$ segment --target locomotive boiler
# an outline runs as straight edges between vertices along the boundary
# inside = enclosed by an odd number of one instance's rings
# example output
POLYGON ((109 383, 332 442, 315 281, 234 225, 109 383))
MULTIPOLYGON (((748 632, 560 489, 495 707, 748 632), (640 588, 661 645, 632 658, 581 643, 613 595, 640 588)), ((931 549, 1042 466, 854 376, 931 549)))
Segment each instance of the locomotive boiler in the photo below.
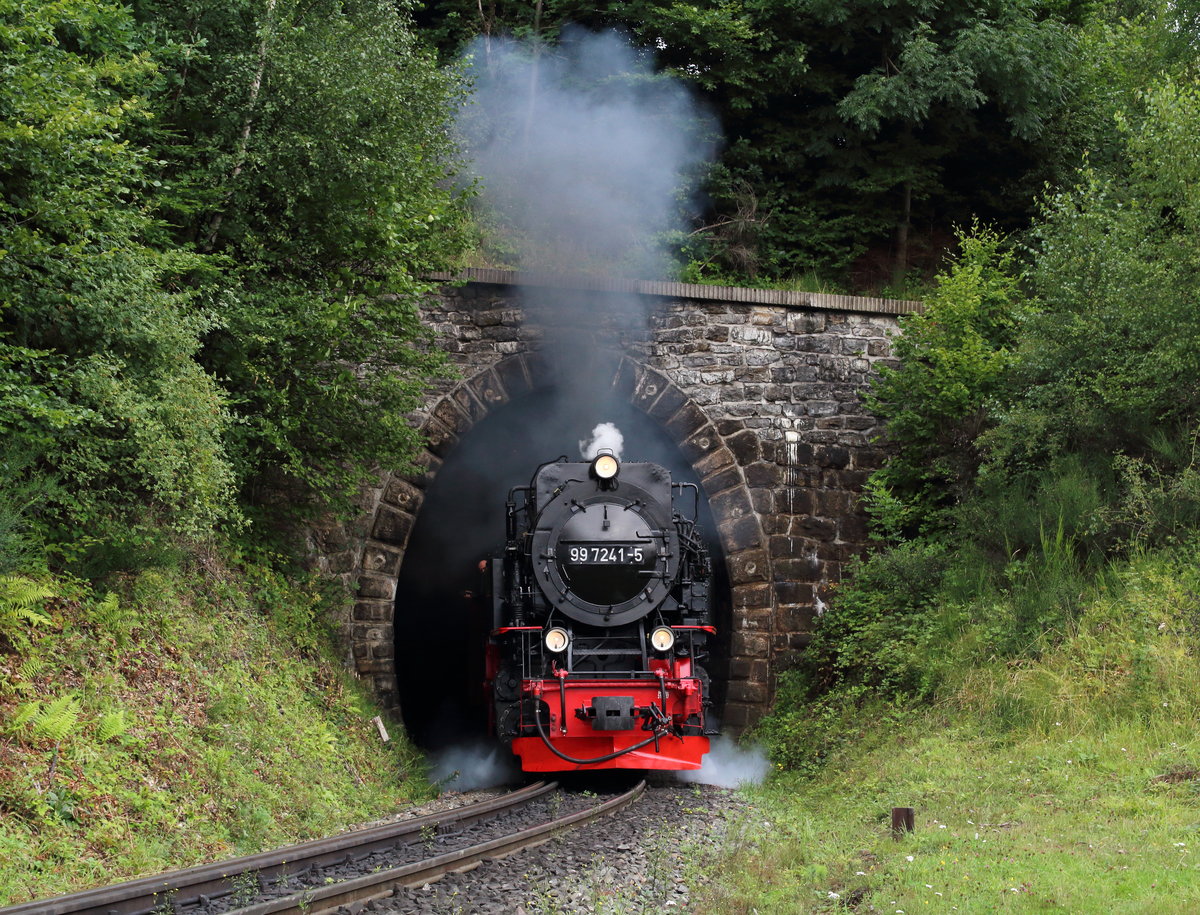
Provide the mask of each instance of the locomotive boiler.
POLYGON ((710 635, 710 561, 695 524, 700 495, 695 484, 673 482, 666 468, 650 462, 620 462, 612 451, 601 451, 588 463, 561 458, 538 467, 529 485, 512 488, 506 506, 506 544, 503 552, 482 564, 492 617, 487 651, 485 684, 494 734, 510 746, 525 771, 538 772, 590 769, 696 769, 710 746, 710 690, 704 665, 710 635))

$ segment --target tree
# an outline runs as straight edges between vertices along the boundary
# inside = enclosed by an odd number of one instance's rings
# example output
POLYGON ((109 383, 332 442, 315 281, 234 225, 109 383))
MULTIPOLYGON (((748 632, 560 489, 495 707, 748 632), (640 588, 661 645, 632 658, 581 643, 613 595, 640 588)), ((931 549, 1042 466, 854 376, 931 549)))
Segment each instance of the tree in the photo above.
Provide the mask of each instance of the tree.
POLYGON ((0 214, 0 554, 26 549, 30 512, 70 556, 108 551, 111 564, 139 561, 125 549, 154 544, 162 532, 193 537, 243 517, 237 498, 284 486, 294 504, 347 498, 378 462, 402 467, 417 437, 405 419, 442 356, 424 344, 416 304, 430 287, 416 279, 456 249, 458 224, 448 123, 455 82, 419 50, 403 18, 385 1, 161 4, 148 0, 131 8, 105 0, 0 0, 0 170, 4 175, 0 214))
MULTIPOLYGON (((913 0, 903 2, 808 0, 616 0, 598 5, 566 1, 540 4, 539 32, 550 37, 564 20, 627 30, 665 66, 699 86, 721 116, 728 144, 711 186, 718 224, 750 210, 758 213, 759 266, 771 277, 802 272, 815 266, 844 270, 869 249, 883 249, 893 236, 890 276, 896 280, 908 266, 912 228, 919 225, 928 241, 977 216, 1013 228, 1029 215, 1031 198, 1046 175, 1037 165, 1046 150, 1038 143, 1061 108, 1073 33, 1063 15, 1079 15, 1020 0, 995 0, 984 5, 913 0)), ((529 32, 533 27, 529 6, 500 3, 477 6, 462 0, 429 0, 424 17, 447 49, 473 30, 529 32)))
POLYGON ((156 230, 152 201, 156 183, 146 153, 125 137, 151 117, 155 72, 153 49, 124 7, 102 0, 4 0, 0 14, 0 171, 5 175, 0 212, 0 424, 7 499, 23 475, 58 476, 63 484, 49 513, 70 533, 123 536, 132 516, 145 512, 170 514, 181 531, 197 533, 232 515, 232 471, 223 451, 228 419, 224 394, 194 358, 213 319, 178 282, 181 275, 199 266, 194 256, 148 245, 156 230))
POLYGON ((1124 153, 1124 136, 1115 128, 1118 115, 1137 118, 1142 108, 1141 94, 1152 84, 1165 78, 1185 82, 1200 76, 1200 8, 1195 3, 1172 0, 1137 0, 1099 5, 1078 31, 1078 52, 1072 57, 1067 76, 1072 101, 1051 127, 1048 146, 1054 164, 1051 171, 1060 176, 1057 187, 1072 184, 1085 155, 1091 167, 1106 171, 1117 168, 1124 153))
POLYGON ((417 406, 427 378, 442 367, 441 353, 423 344, 417 304, 432 289, 418 275, 441 265, 461 246, 448 121, 456 98, 455 83, 419 47, 394 5, 384 0, 274 0, 266 5, 195 0, 184 4, 147 2, 138 7, 143 23, 167 36, 172 48, 163 123, 150 136, 170 190, 164 202, 175 242, 189 245, 221 267, 191 277, 220 320, 206 336, 201 360, 226 385, 235 414, 234 455, 252 500, 282 485, 296 496, 348 499, 379 463, 402 468, 415 449, 416 435, 403 418, 417 406))
POLYGON ((982 458, 977 440, 992 423, 995 400, 1005 392, 1023 319, 1031 313, 1020 292, 1012 253, 997 232, 976 225, 972 232, 961 234, 959 256, 939 276, 923 312, 902 318, 903 332, 895 341, 896 368, 883 368, 868 397, 869 406, 886 424, 888 442, 894 449, 884 467, 873 476, 869 486, 871 511, 893 537, 939 527, 947 523, 945 513, 971 491, 982 458))
POLYGON ((923 226, 927 242, 976 216, 1006 223, 1025 209, 1023 180, 1035 165, 1038 138, 1060 103, 1061 70, 1071 36, 1061 23, 1022 3, 948 4, 929 2, 881 3, 834 3, 814 0, 800 4, 755 4, 756 30, 771 36, 767 46, 750 56, 775 58, 759 98, 734 98, 722 106, 731 143, 725 162, 733 176, 745 175, 760 190, 761 206, 774 214, 764 233, 765 267, 776 276, 818 265, 848 267, 869 250, 886 250, 886 237, 892 233, 890 280, 898 283, 909 266, 912 226, 923 226))
POLYGON ((1121 151, 1112 169, 1084 168, 1075 186, 1050 196, 1035 230, 1030 280, 1044 306, 1025 330, 1014 378, 1021 396, 1007 402, 1002 421, 986 441, 994 462, 1013 471, 1041 469, 1061 453, 1120 454, 1151 459, 1164 434, 1189 438, 1200 422, 1200 240, 1200 90, 1167 81, 1143 92, 1136 111, 1120 119, 1121 151))
MULTIPOLYGON (((1001 253, 996 236, 978 232, 964 240, 963 256, 940 280, 923 313, 910 319, 896 345, 899 367, 884 371, 870 398, 873 408, 884 418, 895 453, 871 482, 872 506, 891 534, 952 527, 955 521, 944 509, 965 503, 1002 544, 1019 540, 1020 515, 1066 525, 1067 535, 1107 551, 1132 533, 1173 532, 1183 519, 1200 520, 1200 476, 1195 467, 1200 416, 1200 192, 1200 89, 1168 80, 1144 92, 1131 113, 1120 118, 1120 148, 1106 169, 1082 168, 1073 187, 1048 195, 1032 232, 1020 287, 1013 256, 1001 253), (995 522, 1002 510, 1012 516, 1005 526, 995 522)), ((1046 534, 1025 525, 1025 542, 1046 534)))

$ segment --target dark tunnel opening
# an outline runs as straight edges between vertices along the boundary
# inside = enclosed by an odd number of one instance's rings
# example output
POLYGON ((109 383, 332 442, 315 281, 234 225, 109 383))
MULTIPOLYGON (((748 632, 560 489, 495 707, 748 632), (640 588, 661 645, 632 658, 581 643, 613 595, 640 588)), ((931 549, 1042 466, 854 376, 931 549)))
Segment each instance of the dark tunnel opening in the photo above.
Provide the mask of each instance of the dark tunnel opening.
MULTIPOLYGON (((594 408, 566 402, 554 391, 535 393, 497 408, 469 431, 446 460, 430 486, 410 536, 397 583, 395 614, 397 682, 402 715, 409 735, 419 747, 433 752, 486 737, 487 717, 482 695, 483 651, 490 612, 474 606, 465 595, 478 589, 478 562, 504 546, 504 505, 510 487, 527 484, 538 465, 565 455, 578 460, 581 442, 589 441, 597 423, 614 422, 624 437, 623 460, 654 461, 667 467, 677 482, 698 482, 693 470, 658 423, 629 404, 594 408)), ((713 562, 713 618, 719 630, 709 665, 715 708, 719 715, 725 700, 731 621, 730 592, 724 559, 709 506, 701 490, 700 521, 713 562)))

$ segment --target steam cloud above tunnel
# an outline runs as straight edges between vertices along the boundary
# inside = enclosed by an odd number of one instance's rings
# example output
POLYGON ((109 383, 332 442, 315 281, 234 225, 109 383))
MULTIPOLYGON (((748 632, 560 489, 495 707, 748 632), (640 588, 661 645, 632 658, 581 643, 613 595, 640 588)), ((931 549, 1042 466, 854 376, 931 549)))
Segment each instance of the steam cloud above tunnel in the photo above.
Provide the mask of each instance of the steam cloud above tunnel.
MULTIPOLYGON (((480 37, 466 51, 465 64, 473 89, 471 103, 461 108, 458 126, 487 211, 480 221, 497 223, 514 266, 550 272, 662 277, 670 270, 666 251, 672 236, 685 228, 694 185, 717 148, 718 124, 680 78, 655 72, 652 52, 636 49, 621 34, 567 27, 557 44, 480 37)), ((611 400, 611 371, 595 358, 599 350, 626 350, 645 343, 650 322, 646 299, 612 294, 600 300, 558 289, 528 286, 522 292, 526 323, 541 332, 540 350, 551 365, 541 383, 558 389, 564 409, 591 425, 616 418, 622 405, 611 400)), ((640 448, 630 440, 628 457, 637 459, 640 448)))
POLYGON ((465 55, 473 90, 473 102, 463 108, 458 124, 487 204, 516 234, 522 266, 576 271, 601 268, 629 274, 644 271, 659 275, 665 263, 654 249, 665 232, 682 228, 681 192, 716 151, 716 124, 679 79, 655 73, 650 55, 632 47, 621 35, 568 28, 556 47, 492 38, 477 39, 465 55))
MULTIPOLYGON (((501 224, 508 265, 548 272, 660 277, 664 275, 663 240, 686 225, 691 185, 716 148, 716 124, 679 79, 654 73, 651 58, 614 33, 594 34, 575 28, 556 46, 539 48, 509 39, 479 39, 468 51, 466 65, 473 87, 472 101, 462 109, 457 123, 487 211, 480 222, 501 224)), ((612 448, 621 460, 654 461, 667 466, 677 480, 691 480, 691 469, 658 425, 625 396, 614 396, 612 351, 632 352, 645 362, 650 334, 645 300, 637 296, 593 295, 548 284, 521 289, 523 335, 538 357, 532 392, 493 410, 476 423, 447 456, 427 494, 405 552, 396 594, 397 641, 398 679, 406 723, 422 747, 457 747, 486 716, 476 705, 478 672, 464 667, 437 697, 430 697, 429 682, 444 683, 444 655, 413 653, 412 645, 474 643, 463 593, 478 587, 477 564, 503 541, 505 493, 528 482, 537 465, 578 449, 589 460, 598 448, 612 448)))

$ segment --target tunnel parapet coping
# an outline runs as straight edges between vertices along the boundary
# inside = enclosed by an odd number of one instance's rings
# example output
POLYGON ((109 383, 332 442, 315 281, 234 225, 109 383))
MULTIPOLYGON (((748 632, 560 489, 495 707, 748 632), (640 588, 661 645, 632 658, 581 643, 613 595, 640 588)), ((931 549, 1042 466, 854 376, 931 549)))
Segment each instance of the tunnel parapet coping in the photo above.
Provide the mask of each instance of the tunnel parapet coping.
POLYGON ((314 529, 311 545, 320 567, 345 579, 356 599, 339 626, 354 671, 370 681, 380 703, 398 717, 394 607, 397 577, 425 491, 460 439, 495 408, 552 385, 566 372, 586 371, 661 425, 693 467, 710 503, 725 555, 733 613, 724 725, 736 734, 755 722, 768 708, 777 676, 809 641, 815 617, 828 589, 865 545, 867 530, 859 500, 865 480, 883 459, 879 422, 864 406, 863 395, 880 366, 895 365, 890 339, 899 331, 898 316, 919 311, 919 303, 779 291, 473 270, 425 304, 422 317, 460 374, 435 386, 412 421, 426 437, 414 474, 387 474, 363 495, 361 517, 348 527, 314 529), (568 360, 555 353, 554 338, 568 330, 579 342, 568 360))

